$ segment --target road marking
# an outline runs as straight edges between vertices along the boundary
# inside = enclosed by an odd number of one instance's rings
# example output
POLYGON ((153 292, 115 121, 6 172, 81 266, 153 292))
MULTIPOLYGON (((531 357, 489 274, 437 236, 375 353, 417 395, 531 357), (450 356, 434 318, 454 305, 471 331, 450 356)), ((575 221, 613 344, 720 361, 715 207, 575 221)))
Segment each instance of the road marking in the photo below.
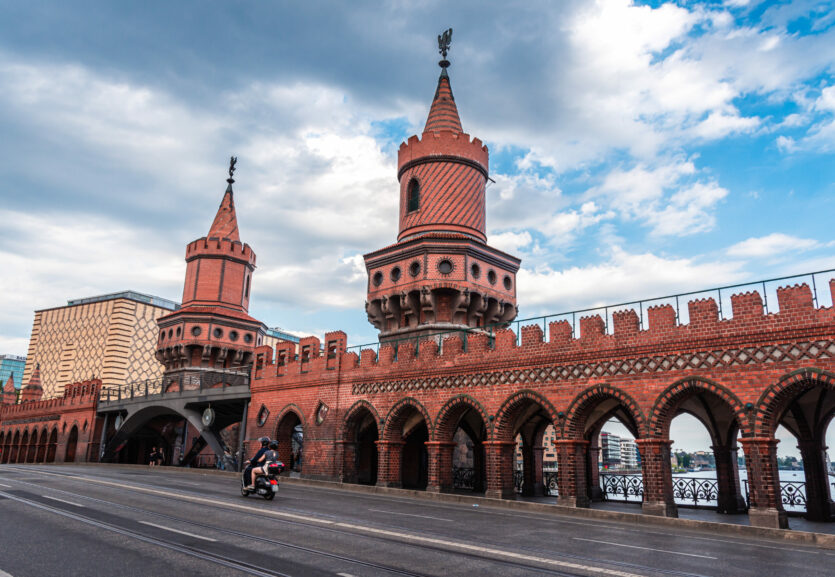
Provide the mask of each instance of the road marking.
MULTIPOLYGON (((337 573, 336 575, 339 577, 355 577, 354 575, 347 573, 337 573)), ((2 577, 2 575, 0 575, 0 577, 2 577)))
POLYGON ((59 502, 71 505, 82 508, 84 508, 84 505, 74 502, 54 497, 47 495, 42 495, 42 497, 48 499, 59 502))
POLYGON ((149 526, 168 531, 203 540, 212 542, 216 542, 216 539, 210 538, 203 536, 161 525, 149 522, 144 521, 140 521, 140 523, 149 526))
POLYGON ((396 512, 383 510, 373 509, 369 509, 370 512, 378 512, 395 515, 407 516, 448 522, 453 522, 453 520, 449 519, 423 515, 403 513, 396 512))
POLYGON ((0 577, 13 577, 12 575, 8 573, 1 570, 0 571, 0 577))
MULTIPOLYGON (((0 483, 0 487, 8 488, 12 488, 12 486, 7 485, 0 483)), ((0 573, 0 577, 3 577, 3 575, 4 574, 0 573)))
POLYGON ((701 558, 716 560, 717 557, 673 551, 631 545, 605 541, 592 539, 573 537, 574 540, 584 541, 610 545, 614 546, 630 548, 651 551, 673 554, 701 558))

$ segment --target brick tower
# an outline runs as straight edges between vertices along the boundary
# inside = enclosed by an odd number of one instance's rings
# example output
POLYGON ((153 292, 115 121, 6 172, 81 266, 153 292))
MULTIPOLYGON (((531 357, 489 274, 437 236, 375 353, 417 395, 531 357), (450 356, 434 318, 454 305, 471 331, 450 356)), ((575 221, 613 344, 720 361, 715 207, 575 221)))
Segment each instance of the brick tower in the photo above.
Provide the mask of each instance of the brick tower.
POLYGON ((229 172, 228 186, 208 235, 192 242, 187 246, 185 259, 187 264, 181 309, 158 320, 159 336, 156 357, 165 367, 166 375, 180 371, 193 373, 201 370, 242 369, 251 364, 254 349, 261 344, 267 326, 248 315, 252 273, 255 268, 256 256, 249 245, 240 243, 232 188, 235 159, 233 157, 229 172))
POLYGON ((486 244, 485 186, 488 180, 488 150, 479 139, 464 133, 451 88, 446 49, 442 47, 441 74, 422 136, 413 136, 400 146, 398 157, 398 178, 400 187, 399 235, 395 244, 364 256, 369 279, 366 306, 369 321, 380 331, 380 340, 385 341, 458 329, 471 330, 486 326, 511 322, 517 315, 515 276, 521 261, 486 244))

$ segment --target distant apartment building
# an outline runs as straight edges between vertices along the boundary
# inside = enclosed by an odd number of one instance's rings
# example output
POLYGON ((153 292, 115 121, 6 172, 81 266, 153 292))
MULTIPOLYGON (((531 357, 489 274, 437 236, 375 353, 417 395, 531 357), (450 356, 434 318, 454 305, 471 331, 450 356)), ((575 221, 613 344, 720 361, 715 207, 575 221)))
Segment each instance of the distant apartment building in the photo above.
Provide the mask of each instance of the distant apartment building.
POLYGON ((620 452, 621 466, 624 468, 634 469, 639 467, 640 463, 637 444, 634 440, 628 439, 621 439, 620 444, 621 454, 620 452))
POLYGON ((114 387, 136 381, 149 380, 161 377, 163 368, 155 356, 159 334, 156 321, 160 317, 178 309, 180 305, 170 300, 130 291, 67 301, 68 305, 36 311, 22 381, 26 385, 38 365, 45 399, 60 397, 68 384, 101 378, 103 388, 114 387))
POLYGON ((600 462, 604 468, 619 468, 621 465, 621 437, 603 431, 600 435, 600 462))
POLYGON ((20 389, 22 385, 23 376, 26 362, 26 358, 21 356, 6 354, 0 355, 0 387, 5 385, 10 377, 12 378, 15 388, 20 389))

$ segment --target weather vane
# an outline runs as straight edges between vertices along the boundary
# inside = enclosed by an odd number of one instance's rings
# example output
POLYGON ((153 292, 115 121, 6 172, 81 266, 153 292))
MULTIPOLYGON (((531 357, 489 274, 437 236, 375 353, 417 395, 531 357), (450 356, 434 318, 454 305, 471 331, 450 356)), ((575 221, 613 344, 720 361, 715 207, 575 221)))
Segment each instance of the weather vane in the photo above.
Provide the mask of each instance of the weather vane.
POLYGON ((449 65, 448 61, 446 60, 447 54, 451 44, 452 34, 453 30, 450 28, 438 36, 438 41, 439 51, 442 55, 443 59, 442 63, 446 63, 446 66, 442 65, 443 68, 449 65))
POLYGON ((236 168, 235 166, 237 162, 237 157, 233 156, 230 159, 229 173, 229 177, 227 180, 230 184, 234 182, 233 175, 234 177, 234 172, 236 168))

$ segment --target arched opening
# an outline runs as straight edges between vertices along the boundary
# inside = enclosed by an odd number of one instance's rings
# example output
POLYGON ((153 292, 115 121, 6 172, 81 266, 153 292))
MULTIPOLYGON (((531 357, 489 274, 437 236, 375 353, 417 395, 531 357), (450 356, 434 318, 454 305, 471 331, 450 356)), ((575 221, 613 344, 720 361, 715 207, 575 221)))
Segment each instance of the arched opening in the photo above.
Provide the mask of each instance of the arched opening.
POLYGON ((565 428, 566 446, 561 455, 561 468, 563 460, 574 468, 573 480, 570 471, 559 478, 563 484, 576 485, 576 505, 588 506, 590 502, 604 500, 645 504, 647 490, 642 456, 638 440, 642 438, 642 417, 635 402, 627 395, 616 389, 600 386, 588 390, 575 400, 569 409, 565 428))
POLYGON ((379 438, 379 432, 375 415, 368 406, 360 405, 350 412, 345 425, 344 433, 343 478, 344 482, 372 485, 377 484, 378 470, 378 459, 377 442, 379 438))
POLYGON ((50 463, 55 462, 57 445, 58 437, 58 432, 56 427, 53 427, 48 440, 47 450, 46 457, 46 462, 50 463))
POLYGON ((47 442, 47 430, 44 428, 41 433, 38 443, 37 448, 36 462, 41 463, 46 462, 47 442))
POLYGON ((425 413, 416 401, 409 399, 393 409, 388 420, 384 438, 387 443, 384 448, 388 453, 386 461, 388 468, 379 480, 389 485, 422 490, 426 489, 428 482, 428 451, 425 443, 429 440, 429 430, 425 413))
MULTIPOLYGON (((773 388, 775 392, 770 403, 762 409, 764 413, 762 432, 781 441, 774 449, 774 464, 777 468, 779 500, 785 510, 790 513, 805 509, 805 518, 816 521, 835 521, 835 506, 832 495, 834 477, 830 475, 826 441, 827 431, 835 414, 835 375, 830 375, 825 379, 819 379, 815 373, 803 372, 786 379, 773 388), (799 463, 802 467, 802 474, 797 469, 799 463), (781 432, 782 427, 788 434, 781 432)), ((762 398, 767 398, 768 390, 762 398)))
POLYGON ((483 409, 473 400, 468 397, 460 397, 448 403, 440 412, 436 434, 438 445, 438 466, 439 470, 438 491, 458 490, 482 493, 486 490, 486 463, 484 446, 487 436, 486 424, 483 415, 483 409))
POLYGON ((26 430, 21 437, 17 456, 16 463, 25 463, 27 456, 29 444, 29 432, 30 431, 26 430))
POLYGON ((9 456, 6 462, 9 463, 16 463, 19 454, 20 440, 20 432, 19 430, 15 432, 12 443, 9 453, 9 456))
POLYGON ((5 432, 0 432, 0 463, 5 463, 5 459, 8 452, 8 448, 6 446, 7 436, 6 438, 5 432))
POLYGON ((417 179, 412 178, 409 182, 407 190, 407 212, 412 212, 417 211, 420 207, 420 187, 417 179))
POLYGON ((33 429, 31 433, 29 441, 29 445, 26 454, 26 463, 34 463, 36 458, 37 453, 38 433, 36 429, 33 429))
POLYGON ((412 426, 405 426, 403 435, 404 443, 401 462, 401 480, 403 488, 424 490, 428 483, 428 453, 425 443, 429 440, 427 423, 422 419, 412 426))
POLYGON ((288 471, 302 472, 303 462, 303 444, 304 436, 302 420, 298 414, 294 411, 290 410, 280 418, 276 429, 275 438, 278 442, 279 446, 278 450, 280 459, 285 463, 288 471))
POLYGON ((75 462, 76 457, 76 453, 78 438, 78 428, 74 425, 70 431, 67 441, 66 448, 65 457, 64 462, 69 463, 75 462))

